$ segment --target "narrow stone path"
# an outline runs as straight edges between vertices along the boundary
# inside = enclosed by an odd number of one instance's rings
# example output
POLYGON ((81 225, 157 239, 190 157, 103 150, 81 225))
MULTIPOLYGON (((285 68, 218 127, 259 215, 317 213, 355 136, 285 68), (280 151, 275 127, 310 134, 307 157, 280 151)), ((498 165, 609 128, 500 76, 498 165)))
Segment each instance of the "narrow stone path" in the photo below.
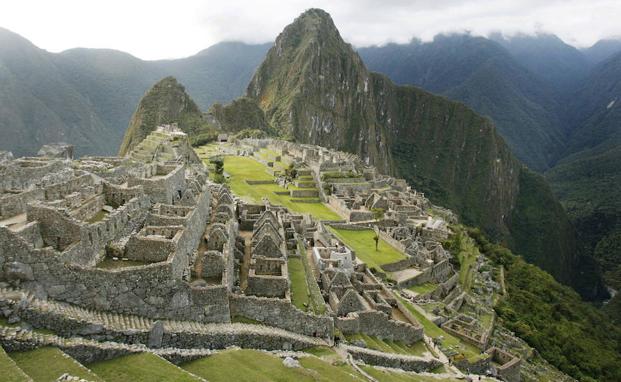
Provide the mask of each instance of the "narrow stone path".
POLYGON ((240 287, 243 292, 246 289, 248 284, 248 275, 252 253, 251 243, 252 241, 252 231, 240 231, 239 234, 244 240, 244 254, 240 269, 240 276, 239 274, 240 282, 240 287))

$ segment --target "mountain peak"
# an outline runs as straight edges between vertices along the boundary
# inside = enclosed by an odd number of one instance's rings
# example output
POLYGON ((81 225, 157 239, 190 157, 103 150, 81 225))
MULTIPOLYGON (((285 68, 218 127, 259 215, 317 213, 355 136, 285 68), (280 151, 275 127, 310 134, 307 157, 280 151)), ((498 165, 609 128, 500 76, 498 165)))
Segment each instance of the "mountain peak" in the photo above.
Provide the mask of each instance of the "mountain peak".
POLYGON ((171 75, 160 80, 148 90, 139 103, 131 119, 120 148, 119 155, 123 156, 139 143, 152 131, 161 124, 178 123, 180 129, 187 133, 197 133, 208 128, 207 122, 203 120, 203 116, 197 105, 186 92, 185 88, 171 75))
POLYGON ((311 40, 317 40, 322 41, 332 37, 342 41, 338 30, 329 14, 321 9, 311 8, 303 13, 295 19, 292 23, 288 25, 278 37, 275 44, 283 46, 297 46, 311 40))

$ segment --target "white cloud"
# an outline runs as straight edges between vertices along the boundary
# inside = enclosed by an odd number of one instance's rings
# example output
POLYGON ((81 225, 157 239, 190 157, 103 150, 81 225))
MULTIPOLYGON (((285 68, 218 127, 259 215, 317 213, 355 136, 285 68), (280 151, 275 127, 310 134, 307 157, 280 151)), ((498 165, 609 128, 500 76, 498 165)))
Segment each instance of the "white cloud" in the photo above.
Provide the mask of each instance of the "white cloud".
POLYGON ((350 0, 346 1, 324 0, 268 0, 260 1, 238 0, 217 1, 205 0, 179 0, 175 2, 160 0, 115 0, 99 1, 57 0, 53 1, 10 0, 3 1, 0 16, 0 25, 22 35, 44 49, 58 51, 74 47, 111 48, 123 50, 145 59, 180 57, 188 56, 221 40, 240 40, 253 43, 272 41, 282 29, 307 8, 319 7, 329 12, 346 40, 357 46, 409 41, 413 36, 429 41, 436 33, 469 31, 478 35, 485 35, 492 31, 501 31, 506 34, 544 32, 554 33, 570 44, 578 46, 589 46, 601 38, 621 35, 621 0, 487 0, 469 1, 447 0, 350 0))

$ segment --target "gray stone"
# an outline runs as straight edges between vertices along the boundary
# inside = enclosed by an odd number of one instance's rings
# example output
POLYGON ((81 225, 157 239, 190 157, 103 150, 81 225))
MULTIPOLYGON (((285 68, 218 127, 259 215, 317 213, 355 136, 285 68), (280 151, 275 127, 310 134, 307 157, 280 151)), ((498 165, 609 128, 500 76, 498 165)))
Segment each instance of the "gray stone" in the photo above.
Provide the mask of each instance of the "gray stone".
POLYGON ((162 341, 164 333, 164 325, 162 321, 156 321, 153 325, 149 333, 148 342, 148 347, 153 348, 160 348, 162 345, 162 341))
POLYGON ((300 362, 297 360, 291 357, 287 356, 283 361, 283 365, 288 368, 297 368, 301 367, 300 362))
POLYGON ((50 158, 69 159, 73 159, 73 152, 74 146, 69 144, 60 142, 58 143, 47 144, 42 146, 38 153, 39 156, 50 158))
POLYGON ((32 268, 28 265, 20 262, 11 262, 6 264, 5 265, 5 274, 7 279, 11 281, 17 281, 15 280, 26 281, 30 281, 34 280, 32 268))

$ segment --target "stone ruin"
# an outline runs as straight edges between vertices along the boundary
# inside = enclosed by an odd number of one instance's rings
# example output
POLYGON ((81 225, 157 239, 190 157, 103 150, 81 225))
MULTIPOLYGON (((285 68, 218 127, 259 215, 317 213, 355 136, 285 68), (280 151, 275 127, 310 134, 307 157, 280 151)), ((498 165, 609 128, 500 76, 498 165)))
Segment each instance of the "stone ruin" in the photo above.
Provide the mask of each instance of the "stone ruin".
MULTIPOLYGON (((13 158, 8 153, 0 156, 0 312, 14 320, 23 320, 67 337, 78 336, 73 343, 6 330, 0 333, 2 344, 10 349, 51 344, 74 352, 77 358, 104 354, 97 340, 112 339, 115 352, 131 352, 136 343, 152 349, 169 347, 180 354, 197 348, 220 349, 233 345, 266 349, 298 350, 319 345, 332 345, 336 329, 344 335, 362 334, 410 345, 423 340, 423 328, 389 288, 349 248, 327 230, 327 223, 347 229, 376 229, 381 238, 400 250, 407 259, 381 268, 395 276, 396 289, 428 282, 439 283, 433 298, 458 295, 457 277, 440 242, 447 236, 452 216, 446 209, 431 217, 426 211, 435 209, 423 195, 410 189, 404 181, 381 175, 353 155, 311 146, 266 140, 246 140, 231 153, 251 155, 262 147, 276 147, 298 163, 306 182, 317 186, 312 196, 324 201, 344 218, 341 222, 320 222, 269 203, 247 204, 233 195, 228 187, 210 182, 208 171, 189 144, 186 135, 167 124, 153 131, 125 157, 86 157, 73 160, 71 148, 63 145, 44 146, 38 157, 13 158), (326 309, 323 314, 298 309, 292 303, 288 262, 292 257, 305 261, 308 252, 307 286, 316 288, 318 300, 326 309), (241 318, 255 325, 232 323, 241 318)), ((435 368, 440 362, 433 357, 408 357, 382 354, 348 344, 346 351, 373 364, 422 371, 435 368)), ((511 374, 517 365, 499 350, 489 353, 498 376, 511 374)), ((474 323, 466 330, 461 318, 445 321, 446 329, 465 333, 478 340, 474 323)))

